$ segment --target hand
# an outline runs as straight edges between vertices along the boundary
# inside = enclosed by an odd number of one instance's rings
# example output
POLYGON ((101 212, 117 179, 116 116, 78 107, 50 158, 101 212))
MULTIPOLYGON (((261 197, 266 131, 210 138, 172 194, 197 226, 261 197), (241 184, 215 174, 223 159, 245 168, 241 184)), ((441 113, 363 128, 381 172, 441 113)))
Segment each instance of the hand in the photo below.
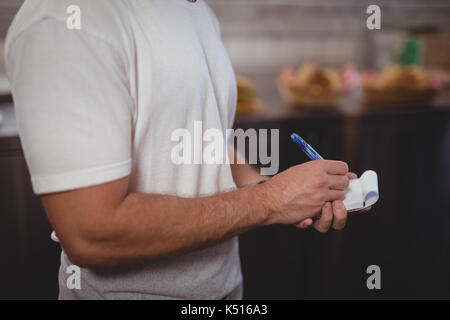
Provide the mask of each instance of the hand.
MULTIPOLYGON (((319 160, 317 161, 312 161, 296 166, 292 167, 269 180, 261 186, 267 192, 265 192, 271 212, 268 218, 268 224, 276 223, 285 224, 298 224, 302 221, 312 218, 320 214, 326 203, 344 199, 346 190, 349 184, 348 171, 348 167, 346 163, 339 161, 319 160)), ((321 226, 329 215, 327 212, 320 224, 321 226)))
MULTIPOLYGON (((340 230, 344 228, 346 224, 347 216, 347 211, 341 200, 337 200, 332 203, 326 203, 322 209, 322 213, 320 219, 316 221, 310 218, 304 220, 297 224, 296 227, 302 229, 306 229, 312 225, 317 231, 322 232, 327 232, 331 226, 336 230, 340 230)), ((350 179, 357 179, 357 174, 350 172, 346 175, 350 179)), ((366 212, 372 209, 369 207, 356 212, 356 214, 366 212)))

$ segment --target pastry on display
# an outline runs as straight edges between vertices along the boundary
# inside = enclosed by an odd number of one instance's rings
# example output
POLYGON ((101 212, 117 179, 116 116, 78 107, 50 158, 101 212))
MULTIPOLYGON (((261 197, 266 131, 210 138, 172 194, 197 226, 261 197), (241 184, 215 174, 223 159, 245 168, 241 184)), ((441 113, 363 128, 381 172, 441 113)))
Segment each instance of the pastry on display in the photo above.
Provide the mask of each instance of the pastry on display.
POLYGON ((284 69, 278 79, 278 87, 281 95, 288 103, 303 107, 326 107, 335 106, 343 96, 347 95, 351 90, 355 81, 356 71, 351 67, 344 68, 342 71, 329 68, 321 68, 311 64, 305 64, 296 70, 292 67, 284 69))
POLYGON ((244 114, 249 113, 258 112, 263 110, 263 107, 257 97, 255 88, 251 82, 247 78, 240 76, 236 76, 237 83, 238 99, 236 112, 240 114, 244 114))
POLYGON ((363 77, 363 87, 367 104, 388 105, 392 105, 405 104, 405 105, 430 102, 436 95, 441 86, 440 80, 433 77, 423 69, 418 67, 410 67, 392 66, 379 73, 373 72, 366 73, 363 77))

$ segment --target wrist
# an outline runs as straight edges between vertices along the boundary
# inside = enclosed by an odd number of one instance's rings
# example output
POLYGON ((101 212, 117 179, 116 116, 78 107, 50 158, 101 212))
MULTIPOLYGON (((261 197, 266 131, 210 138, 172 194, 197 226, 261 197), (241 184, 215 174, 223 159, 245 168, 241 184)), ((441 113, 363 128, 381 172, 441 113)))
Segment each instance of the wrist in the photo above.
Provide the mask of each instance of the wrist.
POLYGON ((276 209, 276 202, 274 198, 271 190, 271 186, 263 181, 253 186, 252 190, 254 194, 254 199, 255 206, 257 210, 256 214, 258 215, 258 224, 261 226, 266 226, 276 223, 273 219, 274 214, 277 210, 276 209))

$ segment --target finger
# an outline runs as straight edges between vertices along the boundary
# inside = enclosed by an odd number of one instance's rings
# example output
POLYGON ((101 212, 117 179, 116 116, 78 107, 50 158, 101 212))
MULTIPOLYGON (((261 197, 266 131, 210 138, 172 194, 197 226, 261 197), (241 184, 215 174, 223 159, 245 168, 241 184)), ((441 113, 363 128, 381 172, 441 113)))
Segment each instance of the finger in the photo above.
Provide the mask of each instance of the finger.
POLYGON ((350 180, 354 179, 357 179, 358 177, 355 173, 351 172, 349 172, 348 174, 347 172, 347 176, 350 180))
POLYGON ((305 229, 309 227, 313 224, 313 220, 311 218, 307 218, 309 219, 306 219, 297 224, 296 225, 297 228, 301 229, 305 229))
POLYGON ((347 218, 347 211, 342 201, 338 200, 335 200, 332 205, 333 209, 333 213, 334 217, 333 222, 333 229, 338 230, 340 230, 344 228, 346 224, 347 218))
POLYGON ((367 212, 371 210, 373 208, 370 206, 368 207, 363 209, 355 212, 354 213, 358 214, 367 212))
POLYGON ((343 175, 332 175, 331 177, 330 175, 328 179, 329 183, 329 188, 335 190, 345 190, 348 188, 349 184, 349 179, 347 176, 343 175))
POLYGON ((333 219, 333 213, 332 206, 330 202, 327 202, 324 206, 322 210, 322 213, 320 219, 314 222, 313 227, 318 231, 323 233, 328 231, 331 226, 333 219))
POLYGON ((326 171, 328 174, 333 175, 345 175, 347 174, 349 170, 348 166, 345 162, 339 161, 328 161, 329 166, 328 167, 326 171))
POLYGON ((325 201, 331 201, 331 202, 335 200, 344 200, 345 198, 345 193, 347 193, 343 190, 331 190, 330 188, 326 194, 325 201))

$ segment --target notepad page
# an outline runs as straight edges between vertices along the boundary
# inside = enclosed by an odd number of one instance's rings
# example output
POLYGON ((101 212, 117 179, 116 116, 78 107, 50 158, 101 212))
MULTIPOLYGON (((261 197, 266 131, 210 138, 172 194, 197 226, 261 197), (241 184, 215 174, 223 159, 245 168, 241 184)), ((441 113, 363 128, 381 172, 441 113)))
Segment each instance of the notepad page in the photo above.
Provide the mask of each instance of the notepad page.
POLYGON ((350 181, 349 187, 346 191, 346 196, 343 202, 345 206, 348 211, 356 211, 370 206, 374 204, 378 201, 379 196, 378 189, 378 182, 377 175, 373 170, 369 170, 364 172, 359 179, 354 179, 350 181))
POLYGON ((371 206, 377 202, 379 197, 378 184, 377 174, 373 171, 371 170, 367 170, 369 171, 364 172, 360 179, 361 180, 361 184, 363 196, 365 204, 365 207, 371 206))
POLYGON ((349 187, 346 191, 346 196, 343 202, 345 207, 346 207, 347 211, 350 211, 362 208, 364 207, 364 201, 362 188, 362 184, 360 179, 354 179, 350 181, 349 187))

